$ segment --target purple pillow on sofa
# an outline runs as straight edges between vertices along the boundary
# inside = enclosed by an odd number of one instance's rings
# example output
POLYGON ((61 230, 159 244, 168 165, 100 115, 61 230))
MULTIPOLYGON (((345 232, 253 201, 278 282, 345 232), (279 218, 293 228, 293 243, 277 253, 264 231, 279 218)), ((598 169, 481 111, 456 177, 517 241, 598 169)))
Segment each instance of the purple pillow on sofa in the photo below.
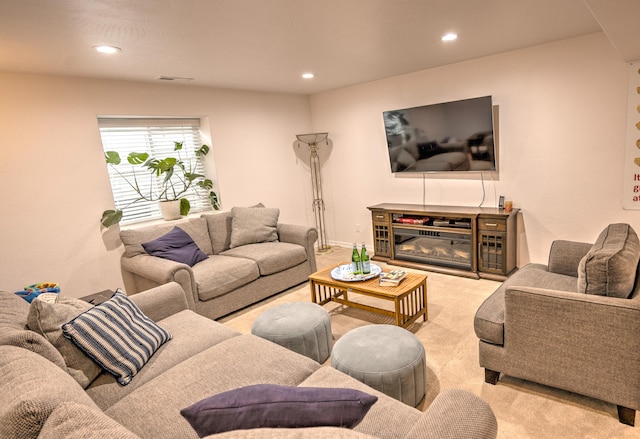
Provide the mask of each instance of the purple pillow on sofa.
POLYGON ((258 384, 239 388, 209 397, 181 410, 181 414, 192 426, 200 437, 233 430, 259 428, 293 428, 323 426, 333 426, 353 428, 359 423, 378 398, 372 395, 353 389, 343 388, 297 387, 267 384, 258 384))
POLYGON ((207 255, 199 249, 197 245, 189 235, 183 230, 176 226, 171 231, 160 237, 152 241, 146 243, 142 243, 142 246, 148 254, 186 264, 190 266, 207 259, 207 255))

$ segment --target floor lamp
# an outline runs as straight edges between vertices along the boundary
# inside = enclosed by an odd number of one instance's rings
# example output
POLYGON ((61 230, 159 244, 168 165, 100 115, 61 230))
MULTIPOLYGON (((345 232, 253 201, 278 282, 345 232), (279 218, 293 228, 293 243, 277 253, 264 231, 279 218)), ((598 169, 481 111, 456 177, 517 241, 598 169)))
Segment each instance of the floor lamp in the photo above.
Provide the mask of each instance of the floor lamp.
POLYGON ((321 168, 318 153, 318 143, 326 140, 328 136, 327 132, 321 133, 313 133, 296 135, 298 141, 302 142, 308 145, 310 149, 310 163, 311 179, 313 195, 313 209, 315 216, 316 227, 319 236, 317 253, 326 253, 331 251, 330 245, 328 246, 326 238, 324 213, 325 209, 324 202, 322 196, 322 189, 321 168))

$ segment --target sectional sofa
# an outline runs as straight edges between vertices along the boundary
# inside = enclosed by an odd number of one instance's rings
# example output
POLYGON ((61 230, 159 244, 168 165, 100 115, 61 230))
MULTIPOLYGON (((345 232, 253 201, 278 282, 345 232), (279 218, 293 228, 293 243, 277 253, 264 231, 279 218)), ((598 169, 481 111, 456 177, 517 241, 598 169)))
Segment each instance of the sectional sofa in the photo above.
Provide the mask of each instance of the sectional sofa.
MULTIPOLYGON (((490 408, 483 400, 467 391, 452 389, 443 392, 422 412, 385 395, 340 372, 257 336, 239 333, 190 309, 187 297, 178 283, 170 283, 129 297, 116 293, 125 303, 134 302, 142 315, 171 335, 124 385, 98 365, 65 336, 61 335, 60 326, 69 331, 68 318, 77 326, 80 319, 99 310, 106 313, 109 307, 102 304, 95 308, 79 299, 60 298, 57 304, 46 304, 38 298, 31 304, 13 294, 0 292, 0 437, 49 439, 53 438, 118 439, 148 438, 197 439, 197 433, 181 414, 181 410, 211 396, 257 384, 271 384, 288 387, 353 389, 378 397, 354 429, 335 426, 320 426, 301 428, 235 429, 214 435, 223 438, 352 438, 495 438, 497 434, 496 418, 490 408)), ((313 419, 313 411, 305 419, 313 419)))

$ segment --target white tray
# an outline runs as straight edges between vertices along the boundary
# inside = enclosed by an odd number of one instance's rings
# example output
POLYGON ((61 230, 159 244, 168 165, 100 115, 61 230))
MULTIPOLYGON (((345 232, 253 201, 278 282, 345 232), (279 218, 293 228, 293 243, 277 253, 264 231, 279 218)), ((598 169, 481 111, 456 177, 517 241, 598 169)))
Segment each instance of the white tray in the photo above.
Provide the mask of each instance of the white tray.
POLYGON ((364 275, 359 274, 354 276, 351 264, 340 265, 332 270, 330 274, 333 279, 342 281, 347 282, 354 282, 367 280, 378 276, 382 272, 381 267, 375 264, 371 263, 370 265, 371 273, 364 275))

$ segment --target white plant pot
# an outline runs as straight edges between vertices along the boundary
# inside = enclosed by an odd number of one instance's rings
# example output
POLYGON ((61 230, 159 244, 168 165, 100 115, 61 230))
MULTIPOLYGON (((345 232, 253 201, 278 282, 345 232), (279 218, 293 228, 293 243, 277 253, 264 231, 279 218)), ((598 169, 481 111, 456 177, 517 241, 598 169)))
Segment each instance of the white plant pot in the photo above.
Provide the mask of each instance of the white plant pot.
POLYGON ((180 200, 173 200, 171 201, 165 201, 159 202, 159 206, 162 216, 165 221, 169 221, 176 220, 181 218, 180 209, 180 200))

